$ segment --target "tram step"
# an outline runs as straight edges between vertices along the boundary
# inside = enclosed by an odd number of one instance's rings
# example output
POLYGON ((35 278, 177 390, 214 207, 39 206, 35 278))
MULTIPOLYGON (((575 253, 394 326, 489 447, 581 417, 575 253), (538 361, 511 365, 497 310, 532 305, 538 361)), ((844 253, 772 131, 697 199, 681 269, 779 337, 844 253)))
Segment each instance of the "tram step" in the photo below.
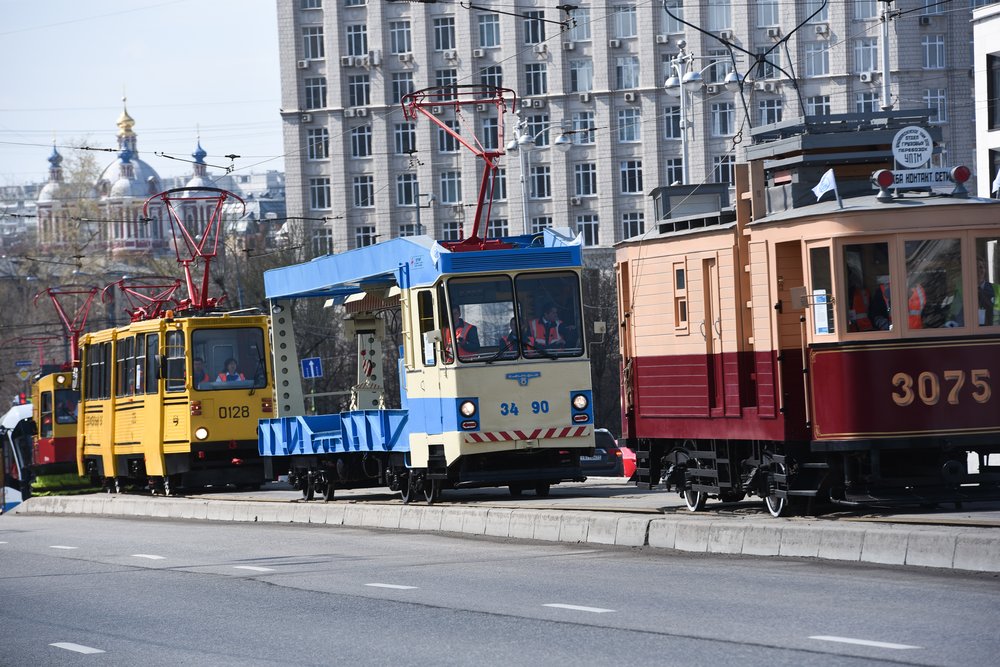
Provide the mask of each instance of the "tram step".
POLYGON ((828 470, 830 467, 828 463, 824 462, 810 462, 808 463, 802 463, 797 466, 801 469, 815 469, 828 470))

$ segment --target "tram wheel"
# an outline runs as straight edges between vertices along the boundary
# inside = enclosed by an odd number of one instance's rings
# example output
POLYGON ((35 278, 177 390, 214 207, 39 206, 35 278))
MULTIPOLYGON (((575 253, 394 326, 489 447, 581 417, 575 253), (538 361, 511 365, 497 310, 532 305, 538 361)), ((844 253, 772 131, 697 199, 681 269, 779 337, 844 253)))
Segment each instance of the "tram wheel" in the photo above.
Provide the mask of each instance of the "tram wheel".
MULTIPOLYGON (((700 491, 695 491, 685 488, 682 494, 687 509, 692 512, 698 512, 704 510, 708 498, 707 493, 700 491)), ((685 457, 687 468, 696 468, 700 467, 698 460, 690 458, 686 451, 680 455, 685 457)))
POLYGON ((440 498, 441 488, 441 480, 433 480, 425 479, 423 487, 424 497, 428 505, 430 505, 440 498))
POLYGON ((313 500, 315 496, 315 490, 312 477, 311 475, 306 475, 302 482, 302 495, 304 500, 309 501, 313 500))
POLYGON ((538 497, 548 497, 550 493, 550 483, 540 483, 535 486, 535 492, 538 497))
POLYGON ((402 502, 404 505, 408 504, 412 501, 414 496, 409 474, 408 474, 400 478, 400 493, 402 502))
POLYGON ((325 484, 322 491, 322 497, 324 502, 328 502, 334 499, 335 493, 335 486, 332 480, 328 479, 325 484))
MULTIPOLYGON (((764 499, 765 507, 772 516, 777 518, 782 516, 786 516, 790 514, 790 505, 787 497, 780 497, 770 492, 764 499)), ((768 466, 769 473, 786 474, 786 468, 784 463, 773 461, 768 466)), ((769 487, 773 488, 773 484, 769 482, 769 487)))

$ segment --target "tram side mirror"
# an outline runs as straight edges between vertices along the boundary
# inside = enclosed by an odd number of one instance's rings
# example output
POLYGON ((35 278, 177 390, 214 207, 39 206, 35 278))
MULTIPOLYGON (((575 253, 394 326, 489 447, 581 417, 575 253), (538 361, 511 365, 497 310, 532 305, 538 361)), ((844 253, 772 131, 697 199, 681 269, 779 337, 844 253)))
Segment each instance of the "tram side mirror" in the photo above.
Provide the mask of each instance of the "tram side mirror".
POLYGON ((425 365, 432 366, 436 364, 436 343, 441 342, 441 332, 437 329, 423 332, 423 356, 425 365))
POLYGON ((808 304, 807 291, 805 286, 797 287, 791 288, 790 293, 791 297, 790 299, 792 308, 797 309, 805 309, 808 304))

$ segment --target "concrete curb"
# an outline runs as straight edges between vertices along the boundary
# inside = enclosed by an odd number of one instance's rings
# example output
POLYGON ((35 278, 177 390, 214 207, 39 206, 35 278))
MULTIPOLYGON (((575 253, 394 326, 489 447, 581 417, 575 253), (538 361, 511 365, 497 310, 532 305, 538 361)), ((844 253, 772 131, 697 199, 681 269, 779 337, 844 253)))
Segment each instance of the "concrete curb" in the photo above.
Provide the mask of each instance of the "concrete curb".
POLYGON ((558 542, 626 546, 717 554, 790 557, 1000 573, 1000 529, 892 524, 849 524, 821 521, 772 519, 748 520, 684 517, 650 517, 602 512, 540 510, 452 506, 296 503, 159 498, 115 495, 34 497, 15 508, 13 514, 172 518, 216 521, 315 524, 365 528, 427 531, 558 542))

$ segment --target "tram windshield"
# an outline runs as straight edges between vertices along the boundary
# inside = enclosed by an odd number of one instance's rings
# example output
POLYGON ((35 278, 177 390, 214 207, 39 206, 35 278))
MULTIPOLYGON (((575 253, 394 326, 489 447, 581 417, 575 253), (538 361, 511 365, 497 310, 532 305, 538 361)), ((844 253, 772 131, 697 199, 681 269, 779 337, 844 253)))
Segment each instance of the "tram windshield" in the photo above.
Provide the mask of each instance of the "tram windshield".
POLYGON ((266 355, 262 329, 253 327, 243 328, 216 328, 195 330, 192 334, 190 363, 193 388, 200 390, 222 390, 244 388, 263 388, 267 385, 266 366, 266 355))
POLYGON ((459 361, 489 363, 498 360, 571 357, 583 355, 579 277, 573 272, 551 272, 514 275, 484 276, 451 279, 447 283, 451 319, 444 327, 442 340, 446 364, 453 361, 456 347, 459 361))

